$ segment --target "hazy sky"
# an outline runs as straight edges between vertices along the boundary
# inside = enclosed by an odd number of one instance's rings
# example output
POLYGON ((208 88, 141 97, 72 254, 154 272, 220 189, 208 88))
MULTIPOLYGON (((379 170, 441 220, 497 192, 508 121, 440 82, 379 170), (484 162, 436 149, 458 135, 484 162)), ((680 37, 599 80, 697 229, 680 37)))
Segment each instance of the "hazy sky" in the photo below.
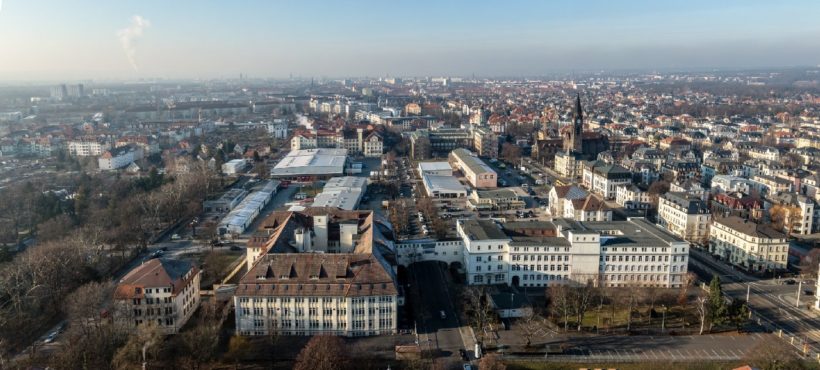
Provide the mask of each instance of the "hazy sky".
POLYGON ((727 1, 723 0, 587 1, 445 1, 376 1, 194 0, 0 0, 0 80, 129 79, 143 77, 189 78, 235 77, 242 73, 255 77, 317 76, 448 75, 538 75, 559 71, 605 69, 751 68, 820 64, 820 1, 727 1))

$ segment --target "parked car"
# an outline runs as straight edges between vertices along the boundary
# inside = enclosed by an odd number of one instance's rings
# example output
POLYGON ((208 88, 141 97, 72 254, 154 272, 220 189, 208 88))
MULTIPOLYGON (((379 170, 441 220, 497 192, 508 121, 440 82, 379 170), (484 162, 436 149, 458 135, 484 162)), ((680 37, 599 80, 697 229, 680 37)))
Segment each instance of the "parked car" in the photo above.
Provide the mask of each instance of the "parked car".
POLYGON ((55 340, 59 333, 58 331, 55 331, 51 333, 44 339, 44 343, 51 343, 55 340))

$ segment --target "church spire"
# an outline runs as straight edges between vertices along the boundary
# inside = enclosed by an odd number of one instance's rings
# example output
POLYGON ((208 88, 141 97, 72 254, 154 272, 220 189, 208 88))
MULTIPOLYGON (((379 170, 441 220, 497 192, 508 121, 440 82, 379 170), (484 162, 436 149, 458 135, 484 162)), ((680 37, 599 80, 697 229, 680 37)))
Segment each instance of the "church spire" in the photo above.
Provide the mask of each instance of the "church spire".
POLYGON ((583 119, 583 115, 582 108, 581 104, 580 93, 577 93, 576 98, 575 119, 576 121, 581 120, 583 119))

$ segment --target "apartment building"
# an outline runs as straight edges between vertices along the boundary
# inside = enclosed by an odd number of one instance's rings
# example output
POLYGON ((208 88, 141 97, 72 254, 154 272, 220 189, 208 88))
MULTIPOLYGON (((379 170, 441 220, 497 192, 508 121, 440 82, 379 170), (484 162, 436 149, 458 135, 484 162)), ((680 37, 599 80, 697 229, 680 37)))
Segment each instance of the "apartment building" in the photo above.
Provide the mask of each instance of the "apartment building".
POLYGON ((97 156, 101 155, 110 148, 110 144, 104 141, 93 139, 82 139, 80 140, 74 140, 68 141, 67 146, 69 155, 81 157, 86 156, 97 156))
POLYGON ((702 243, 708 238, 708 229, 711 217, 707 204, 700 198, 685 193, 677 192, 669 192, 659 198, 658 215, 659 224, 664 227, 673 234, 687 241, 695 243, 702 243))
POLYGON ((453 167, 459 169, 464 175, 467 180, 474 188, 480 189, 497 188, 497 173, 488 165, 467 149, 459 148, 452 151, 449 156, 449 161, 453 167))
POLYGON ((776 230, 768 224, 760 224, 735 216, 715 218, 710 228, 709 235, 709 249, 713 254, 734 265, 753 271, 780 271, 786 269, 788 261, 789 243, 787 235, 776 230))
POLYGON ((652 205, 651 195, 646 191, 632 184, 623 184, 616 186, 616 203, 626 209, 649 209, 652 205))
POLYGON ((479 127, 472 130, 474 140, 473 147, 478 155, 487 158, 498 158, 498 137, 491 129, 484 127, 479 127))
POLYGON ((582 184, 586 189, 607 199, 616 199, 617 186, 631 184, 632 182, 632 172, 621 166, 600 161, 590 161, 582 163, 582 184))
POLYGON ((584 283, 591 282, 597 285, 616 286, 640 286, 679 287, 685 283, 689 244, 641 218, 631 218, 626 221, 592 222, 581 222, 565 219, 559 219, 552 222, 535 221, 531 222, 510 222, 502 225, 489 220, 458 220, 457 231, 463 242, 463 255, 468 285, 490 284, 507 284, 526 287, 544 287, 557 283, 584 283))
POLYGON ((188 262, 156 258, 151 259, 136 267, 127 274, 119 281, 114 295, 115 305, 122 315, 116 316, 125 324, 134 328, 141 324, 155 321, 160 328, 167 334, 175 334, 182 328, 199 306, 200 298, 200 286, 201 272, 197 267, 188 262))
POLYGON ((236 330, 239 335, 267 335, 273 333, 285 335, 308 335, 325 334, 345 336, 396 334, 398 306, 401 300, 393 267, 384 255, 394 248, 381 232, 382 225, 374 221, 375 214, 364 211, 345 211, 328 208, 308 208, 301 212, 275 212, 265 220, 248 244, 247 257, 249 272, 240 280, 234 299, 236 310, 236 330))
POLYGON ((101 170, 115 170, 127 167, 130 164, 142 158, 143 154, 142 149, 134 145, 130 145, 128 146, 123 146, 107 150, 98 158, 98 168, 101 170))

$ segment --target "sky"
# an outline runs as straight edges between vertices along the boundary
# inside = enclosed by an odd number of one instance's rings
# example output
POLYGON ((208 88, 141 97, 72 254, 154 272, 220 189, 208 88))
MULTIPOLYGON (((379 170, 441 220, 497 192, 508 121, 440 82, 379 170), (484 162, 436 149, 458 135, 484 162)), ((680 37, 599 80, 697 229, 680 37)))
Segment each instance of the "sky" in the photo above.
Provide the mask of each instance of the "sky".
POLYGON ((621 1, 415 0, 346 1, 232 0, 0 0, 0 81, 90 80, 154 78, 235 78, 239 76, 262 77, 470 76, 534 76, 576 71, 609 70, 637 70, 738 69, 819 65, 820 57, 820 1, 694 0, 621 1))

